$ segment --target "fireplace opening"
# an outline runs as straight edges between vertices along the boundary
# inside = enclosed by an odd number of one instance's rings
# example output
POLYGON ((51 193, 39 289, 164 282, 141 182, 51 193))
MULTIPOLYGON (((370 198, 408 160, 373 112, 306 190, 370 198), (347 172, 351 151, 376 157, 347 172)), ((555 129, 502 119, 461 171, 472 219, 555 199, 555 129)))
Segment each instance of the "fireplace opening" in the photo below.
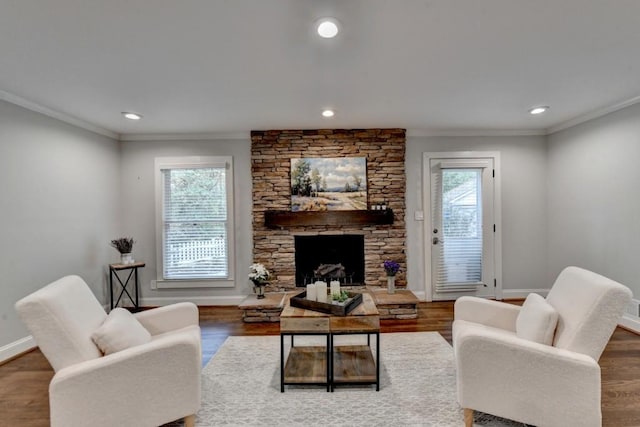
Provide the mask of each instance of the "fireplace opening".
POLYGON ((294 240, 295 248, 295 266, 296 286, 301 287, 319 280, 327 281, 336 280, 346 286, 364 285, 364 235, 317 235, 315 236, 295 236, 294 240))

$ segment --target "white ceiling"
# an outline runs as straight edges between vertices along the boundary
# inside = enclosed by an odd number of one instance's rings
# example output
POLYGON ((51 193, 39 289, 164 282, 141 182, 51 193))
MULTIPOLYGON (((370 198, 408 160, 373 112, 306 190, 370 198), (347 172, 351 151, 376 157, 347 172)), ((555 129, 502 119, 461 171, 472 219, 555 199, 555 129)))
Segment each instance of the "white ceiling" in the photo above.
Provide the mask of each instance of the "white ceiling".
POLYGON ((542 131, 640 96, 640 1, 632 0, 113 0, 0 0, 0 90, 34 103, 119 134, 244 132, 253 129, 402 127, 411 130, 436 130, 456 132, 537 130, 542 131), (313 22, 323 16, 334 16, 343 26, 336 39, 322 40, 313 33, 313 22), (527 109, 536 105, 551 105, 551 110, 543 116, 529 116, 527 109), (138 111, 145 116, 141 122, 125 121, 120 111, 138 111), (334 119, 323 119, 319 112, 328 106, 337 110, 334 119))

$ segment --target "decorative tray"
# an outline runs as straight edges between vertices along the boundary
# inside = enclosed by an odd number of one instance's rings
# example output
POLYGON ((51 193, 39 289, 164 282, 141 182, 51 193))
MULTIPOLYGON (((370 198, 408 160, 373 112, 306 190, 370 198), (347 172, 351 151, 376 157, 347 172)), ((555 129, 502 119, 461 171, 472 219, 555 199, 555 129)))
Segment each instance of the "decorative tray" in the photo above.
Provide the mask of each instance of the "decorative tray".
POLYGON ((325 313, 338 316, 345 316, 349 313, 361 303, 363 298, 362 293, 351 292, 347 292, 348 296, 347 300, 341 303, 334 301, 326 303, 306 299, 306 291, 305 291, 290 298, 290 305, 296 307, 325 313))

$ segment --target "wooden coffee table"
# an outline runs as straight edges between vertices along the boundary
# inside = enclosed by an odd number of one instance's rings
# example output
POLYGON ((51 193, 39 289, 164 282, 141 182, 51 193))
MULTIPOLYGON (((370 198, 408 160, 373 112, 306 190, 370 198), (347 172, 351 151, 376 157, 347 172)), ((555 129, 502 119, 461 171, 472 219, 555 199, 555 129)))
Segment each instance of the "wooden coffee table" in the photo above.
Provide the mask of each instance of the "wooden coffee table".
POLYGON ((286 385, 301 384, 313 384, 326 386, 328 391, 333 391, 336 385, 345 384, 376 384, 376 391, 379 391, 380 366, 380 320, 378 311, 369 293, 363 293, 363 302, 346 316, 339 316, 293 307, 287 302, 280 316, 281 372, 281 393, 286 385), (367 334, 367 345, 348 345, 344 346, 334 345, 335 335, 367 334), (315 335, 326 337, 326 346, 295 346, 294 336, 315 335), (288 356, 285 360, 284 337, 291 336, 291 348, 288 356), (376 335, 375 358, 371 346, 371 335, 376 335))

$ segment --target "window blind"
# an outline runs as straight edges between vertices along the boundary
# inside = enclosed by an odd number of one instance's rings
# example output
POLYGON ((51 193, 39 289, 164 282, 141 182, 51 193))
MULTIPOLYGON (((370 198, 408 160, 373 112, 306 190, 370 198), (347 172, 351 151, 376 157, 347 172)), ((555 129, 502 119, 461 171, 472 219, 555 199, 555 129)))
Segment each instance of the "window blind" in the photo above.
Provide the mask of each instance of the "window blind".
POLYGON ((227 222, 228 214, 226 187, 226 167, 207 167, 168 169, 162 169, 163 202, 163 279, 217 279, 229 277, 227 222))
POLYGON ((482 235, 481 169, 442 169, 437 183, 440 193, 439 201, 433 206, 440 211, 442 232, 441 247, 437 263, 436 290, 440 292, 452 292, 471 291, 475 290, 477 285, 482 283, 482 254, 483 250, 482 235))

